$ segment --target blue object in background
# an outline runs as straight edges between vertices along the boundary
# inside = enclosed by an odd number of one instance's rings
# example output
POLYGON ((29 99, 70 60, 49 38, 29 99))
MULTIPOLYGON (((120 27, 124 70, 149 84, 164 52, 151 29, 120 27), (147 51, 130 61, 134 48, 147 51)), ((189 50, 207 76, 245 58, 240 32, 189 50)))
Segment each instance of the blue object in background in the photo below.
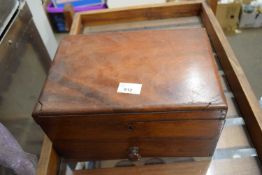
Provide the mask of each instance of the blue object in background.
POLYGON ((68 32, 68 28, 67 30, 64 17, 64 14, 62 13, 51 13, 53 14, 49 14, 50 18, 50 21, 54 30, 57 32, 68 32))
POLYGON ((90 6, 94 5, 103 4, 104 2, 104 0, 75 0, 72 2, 71 2, 60 4, 57 3, 57 0, 52 0, 53 2, 54 5, 55 3, 55 7, 60 8, 65 8, 63 7, 67 4, 70 4, 74 7, 79 6, 83 6, 90 5, 90 6))
MULTIPOLYGON (((67 32, 69 31, 69 27, 67 27, 65 21, 64 10, 65 9, 61 8, 53 7, 55 6, 51 3, 50 2, 46 8, 47 13, 48 11, 48 16, 53 28, 56 32, 67 32)), ((104 9, 106 8, 106 4, 102 3, 103 4, 94 5, 90 5, 80 6, 72 7, 74 8, 74 12, 88 11, 104 9)))

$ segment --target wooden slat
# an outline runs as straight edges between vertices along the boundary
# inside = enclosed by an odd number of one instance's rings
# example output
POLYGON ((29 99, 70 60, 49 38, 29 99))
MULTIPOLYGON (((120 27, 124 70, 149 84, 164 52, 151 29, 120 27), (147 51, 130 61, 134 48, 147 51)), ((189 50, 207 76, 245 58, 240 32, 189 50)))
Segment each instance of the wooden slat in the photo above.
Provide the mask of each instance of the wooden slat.
POLYGON ((261 165, 259 163, 256 158, 250 157, 252 158, 247 158, 231 159, 213 160, 211 163, 207 173, 209 175, 261 175, 261 171, 260 169, 261 165))
POLYGON ((218 0, 207 0, 208 3, 214 14, 216 14, 217 4, 218 0))
POLYGON ((100 32, 105 32, 124 31, 134 30, 153 29, 164 29, 185 28, 202 27, 201 23, 201 19, 197 16, 194 16, 190 17, 183 17, 167 19, 157 20, 145 21, 131 22, 125 23, 113 24, 94 26, 86 26, 84 29, 83 34, 95 33, 100 32))
POLYGON ((97 162, 96 167, 97 168, 104 168, 121 167, 140 166, 147 165, 151 165, 159 163, 163 163, 167 164, 174 163, 184 163, 198 161, 209 161, 212 159, 209 157, 200 158, 198 157, 162 157, 158 158, 154 157, 152 158, 148 157, 150 158, 142 158, 141 160, 137 161, 130 161, 126 159, 114 160, 105 160, 97 162))
POLYGON ((235 98, 230 96, 230 93, 225 93, 226 99, 228 105, 228 109, 227 116, 225 117, 229 118, 236 117, 240 116, 239 112, 236 106, 235 98))
POLYGON ((229 126, 224 128, 219 139, 217 146, 217 148, 246 148, 251 147, 251 144, 248 137, 244 127, 240 125, 236 125, 238 126, 229 126))
POLYGON ((66 29, 69 30, 71 28, 74 14, 74 10, 72 5, 70 4, 66 4, 64 8, 63 16, 64 15, 66 29))
POLYGON ((70 31, 70 35, 73 35, 80 34, 82 30, 83 25, 82 27, 81 15, 77 13, 76 13, 74 17, 70 31))
POLYGON ((262 113, 257 100, 240 65, 224 34, 222 29, 219 24, 211 10, 205 2, 202 5, 202 14, 201 14, 203 22, 206 28, 212 43, 216 51, 230 86, 234 94, 238 104, 241 112, 244 118, 249 132, 255 147, 256 148, 261 161, 262 159, 262 113))
POLYGON ((160 165, 137 166, 133 167, 115 168, 106 168, 90 170, 79 170, 74 172, 74 175, 124 175, 122 174, 129 175, 177 175, 175 174, 182 175, 231 175, 235 174, 242 175, 261 175, 260 166, 259 162, 254 158, 241 158, 237 159, 225 159, 208 161, 208 160, 192 162, 173 163, 160 165))
POLYGON ((88 170, 76 171, 75 170, 74 175, 172 175, 176 174, 183 175, 202 175, 204 174, 202 173, 207 171, 209 165, 209 161, 203 161, 199 162, 193 162, 181 163, 171 164, 159 165, 139 166, 134 167, 116 168, 106 168, 102 169, 88 170))
POLYGON ((37 168, 37 175, 56 175, 58 171, 60 160, 59 156, 58 156, 53 148, 52 143, 46 135, 44 138, 44 140, 42 146, 41 154, 40 155, 40 159, 37 168))
POLYGON ((223 90, 226 92, 230 91, 230 89, 226 80, 225 76, 221 75, 223 76, 220 76, 220 77, 222 84, 223 90))
POLYGON ((198 16, 200 13, 201 6, 201 2, 197 1, 189 1, 187 2, 178 2, 158 5, 143 6, 128 8, 111 9, 103 10, 96 12, 86 12, 80 13, 82 21, 82 24, 86 26, 107 24, 113 24, 126 22, 139 21, 151 20, 162 19, 177 17, 198 16))

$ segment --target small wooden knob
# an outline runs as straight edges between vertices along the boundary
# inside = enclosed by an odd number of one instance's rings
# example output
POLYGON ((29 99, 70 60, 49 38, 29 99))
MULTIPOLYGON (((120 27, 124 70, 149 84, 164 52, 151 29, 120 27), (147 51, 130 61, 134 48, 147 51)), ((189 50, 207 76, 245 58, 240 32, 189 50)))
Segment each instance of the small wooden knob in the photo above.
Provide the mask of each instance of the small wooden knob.
POLYGON ((133 161, 137 161, 141 159, 141 155, 139 153, 139 147, 131 147, 129 148, 129 152, 128 156, 129 160, 133 161))

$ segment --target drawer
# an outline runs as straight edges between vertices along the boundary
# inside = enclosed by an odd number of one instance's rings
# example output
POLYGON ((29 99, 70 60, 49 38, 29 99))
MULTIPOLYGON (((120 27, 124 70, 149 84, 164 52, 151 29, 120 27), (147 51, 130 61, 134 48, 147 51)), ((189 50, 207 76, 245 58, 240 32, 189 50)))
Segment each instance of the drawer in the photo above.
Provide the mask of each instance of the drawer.
POLYGON ((131 149, 137 146, 138 150, 138 154, 142 157, 193 157, 203 157, 210 156, 213 152, 215 148, 216 143, 216 139, 212 140, 194 139, 143 139, 139 139, 128 142, 99 142, 77 141, 71 142, 57 141, 54 143, 56 149, 60 155, 66 158, 76 159, 83 160, 95 160, 118 159, 125 159, 129 158, 130 150, 131 149))
POLYGON ((172 138, 195 139, 212 139, 217 136, 220 132, 223 126, 224 120, 187 120, 165 121, 147 121, 127 122, 129 121, 121 122, 117 121, 103 122, 92 121, 79 123, 81 122, 76 123, 72 120, 73 121, 67 122, 49 123, 48 127, 45 131, 52 141, 58 140, 69 141, 102 141, 106 142, 129 141, 130 139, 143 138, 151 139, 162 138, 172 138))

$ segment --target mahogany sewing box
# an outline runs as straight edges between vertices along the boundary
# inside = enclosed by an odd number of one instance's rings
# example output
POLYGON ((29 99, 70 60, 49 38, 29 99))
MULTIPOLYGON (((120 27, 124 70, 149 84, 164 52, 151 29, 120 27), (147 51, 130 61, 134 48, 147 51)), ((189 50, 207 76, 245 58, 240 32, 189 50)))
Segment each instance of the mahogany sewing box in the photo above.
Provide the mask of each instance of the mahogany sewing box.
POLYGON ((224 124, 227 110, 227 106, 208 36, 204 28, 191 28, 189 29, 161 30, 149 30, 103 33, 88 35, 79 35, 69 36, 62 40, 59 47, 40 97, 32 116, 51 140, 58 154, 66 158, 98 160, 126 158, 134 160, 144 157, 169 157, 173 156, 184 157, 212 156, 224 124))

